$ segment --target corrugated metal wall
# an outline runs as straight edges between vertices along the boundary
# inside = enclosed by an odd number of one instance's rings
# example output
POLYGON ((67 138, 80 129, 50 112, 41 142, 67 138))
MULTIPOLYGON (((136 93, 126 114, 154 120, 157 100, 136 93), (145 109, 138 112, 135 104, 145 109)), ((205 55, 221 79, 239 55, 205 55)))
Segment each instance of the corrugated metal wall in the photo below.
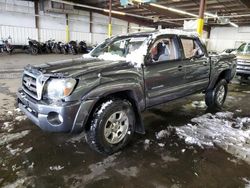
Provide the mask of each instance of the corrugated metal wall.
MULTIPOLYGON (((50 39, 55 39, 56 41, 60 41, 65 42, 66 38, 66 18, 65 14, 59 13, 46 13, 40 12, 38 26, 39 24, 39 31, 35 26, 34 2, 11 0, 0 0, 0 38, 6 38, 11 36, 13 44, 27 44, 28 40, 27 41, 28 37, 36 40, 40 39, 41 43, 50 39)), ((90 13, 86 11, 79 11, 78 14, 69 14, 69 21, 70 39, 79 41, 84 40, 88 43, 94 44, 99 43, 103 41, 107 38, 108 22, 108 17, 100 14, 94 13, 92 15, 92 33, 90 33, 90 13)), ((128 22, 114 18, 112 18, 112 23, 113 35, 118 35, 122 34, 127 33, 128 22)), ((138 31, 138 29, 132 29, 131 27, 130 32, 138 31)), ((131 26, 139 26, 136 24, 131 24, 131 26)))
POLYGON ((33 38, 31 39, 38 39, 38 32, 36 28, 23 27, 17 26, 19 27, 12 26, 8 26, 0 25, 0 38, 6 38, 11 37, 11 43, 16 44, 26 44, 28 40, 28 37, 33 38))

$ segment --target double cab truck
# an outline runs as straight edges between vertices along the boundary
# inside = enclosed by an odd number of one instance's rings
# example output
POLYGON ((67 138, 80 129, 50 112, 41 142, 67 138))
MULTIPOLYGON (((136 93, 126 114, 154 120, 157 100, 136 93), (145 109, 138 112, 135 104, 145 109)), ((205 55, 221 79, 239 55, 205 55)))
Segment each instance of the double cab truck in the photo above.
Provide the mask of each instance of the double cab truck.
POLYGON ((56 132, 66 132, 77 133, 85 131, 87 143, 96 151, 106 154, 111 154, 123 148, 131 139, 134 133, 145 133, 141 112, 149 108, 180 98, 193 94, 203 92, 207 106, 211 108, 221 108, 226 98, 229 83, 236 73, 236 59, 234 55, 228 55, 208 56, 206 48, 198 37, 194 34, 177 30, 166 29, 152 32, 137 33, 113 37, 106 40, 81 58, 48 63, 36 66, 25 66, 22 78, 22 86, 17 92, 19 108, 26 114, 28 118, 45 131, 56 132))

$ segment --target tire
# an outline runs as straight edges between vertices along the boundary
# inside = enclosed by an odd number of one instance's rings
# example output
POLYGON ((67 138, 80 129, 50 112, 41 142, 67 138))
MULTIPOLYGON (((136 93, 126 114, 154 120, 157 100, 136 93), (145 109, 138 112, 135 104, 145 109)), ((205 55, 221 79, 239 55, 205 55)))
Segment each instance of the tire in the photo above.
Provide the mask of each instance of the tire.
POLYGON ((77 50, 74 48, 71 49, 73 55, 76 55, 77 54, 77 50))
POLYGON ((116 99, 108 100, 100 105, 93 114, 91 123, 90 128, 86 133, 86 139, 91 148, 98 152, 102 154, 106 154, 110 155, 120 150, 128 144, 132 137, 134 133, 135 127, 135 116, 133 108, 130 102, 126 100, 116 99), (123 119, 119 121, 120 118, 124 118, 123 119), (118 124, 112 124, 112 122, 116 123, 118 124), (103 133, 106 132, 106 135, 103 133))
POLYGON ((62 48, 62 52, 65 56, 67 54, 66 50, 64 49, 66 48, 62 48))
POLYGON ((225 79, 221 79, 216 85, 213 90, 207 91, 205 98, 206 105, 210 108, 214 108, 218 109, 222 108, 223 105, 226 99, 227 94, 228 90, 228 84, 226 80, 225 79))
POLYGON ((31 47, 31 54, 33 55, 37 55, 38 53, 38 48, 36 47, 31 47))

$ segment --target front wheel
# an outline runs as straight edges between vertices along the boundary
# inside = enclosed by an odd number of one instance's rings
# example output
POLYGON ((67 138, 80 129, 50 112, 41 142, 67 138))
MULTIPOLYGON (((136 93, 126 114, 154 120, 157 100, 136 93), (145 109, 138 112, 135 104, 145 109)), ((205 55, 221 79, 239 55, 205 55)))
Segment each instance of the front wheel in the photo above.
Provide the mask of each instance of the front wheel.
POLYGON ((208 91, 207 91, 205 99, 206 105, 210 108, 222 108, 223 105, 225 101, 227 95, 228 89, 228 85, 226 80, 225 79, 221 79, 212 90, 208 91))
POLYGON ((134 133, 135 121, 135 117, 134 113, 133 108, 130 102, 126 100, 116 99, 112 99, 114 100, 109 100, 101 104, 96 110, 93 115, 90 128, 86 134, 86 139, 91 148, 102 154, 112 154, 116 152, 126 146, 131 139, 134 133))

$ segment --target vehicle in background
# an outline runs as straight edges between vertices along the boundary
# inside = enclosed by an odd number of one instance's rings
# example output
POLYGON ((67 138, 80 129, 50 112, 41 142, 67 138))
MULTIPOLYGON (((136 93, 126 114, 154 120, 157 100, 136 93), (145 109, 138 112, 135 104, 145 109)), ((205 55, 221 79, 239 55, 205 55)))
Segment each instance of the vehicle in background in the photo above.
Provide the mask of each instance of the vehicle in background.
POLYGON ((207 106, 211 108, 222 108, 227 95, 228 84, 234 77, 236 70, 236 59, 234 55, 220 55, 209 57, 206 48, 197 36, 183 31, 166 29, 158 31, 143 33, 137 33, 114 37, 107 39, 89 53, 78 59, 71 59, 42 65, 25 67, 22 79, 22 86, 17 92, 19 108, 37 125, 44 130, 54 132, 78 132, 85 131, 87 143, 95 150, 101 153, 111 154, 123 148, 131 139, 134 133, 145 133, 141 112, 151 107, 193 94, 203 92, 207 106))
POLYGON ((237 75, 241 76, 241 80, 243 81, 248 80, 248 79, 250 75, 250 43, 243 43, 237 50, 236 57, 237 55, 237 75))
POLYGON ((235 48, 228 48, 230 49, 226 49, 221 52, 221 54, 236 54, 237 49, 235 48))

